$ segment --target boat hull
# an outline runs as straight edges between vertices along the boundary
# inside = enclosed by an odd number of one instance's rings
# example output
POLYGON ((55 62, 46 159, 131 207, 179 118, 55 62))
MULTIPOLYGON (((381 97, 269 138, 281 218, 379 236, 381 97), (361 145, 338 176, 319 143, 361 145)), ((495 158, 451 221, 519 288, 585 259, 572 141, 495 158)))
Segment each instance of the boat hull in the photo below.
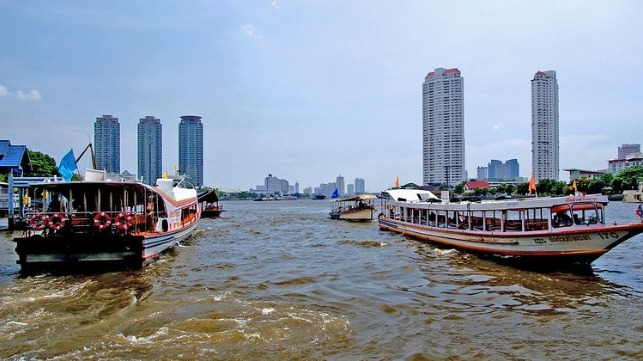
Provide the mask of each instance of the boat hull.
POLYGON ((330 213, 331 219, 334 219, 352 221, 369 221, 373 220, 374 209, 370 208, 366 208, 362 209, 356 209, 348 211, 345 211, 337 213, 330 213))
POLYGON ((189 236, 196 226, 196 221, 191 224, 174 232, 158 233, 118 235, 109 233, 105 234, 85 235, 70 234, 66 235, 45 237, 39 234, 14 239, 18 256, 17 263, 21 265, 23 271, 29 271, 65 269, 85 269, 112 268, 139 269, 143 266, 155 260, 164 252, 189 236))
POLYGON ((468 252, 503 257, 521 259, 527 262, 542 262, 543 266, 574 264, 588 264, 607 252, 612 248, 643 231, 643 223, 611 226, 586 226, 559 232, 541 231, 515 233, 509 234, 505 233, 483 232, 442 229, 410 223, 382 216, 378 219, 379 229, 394 232, 423 241, 468 252))

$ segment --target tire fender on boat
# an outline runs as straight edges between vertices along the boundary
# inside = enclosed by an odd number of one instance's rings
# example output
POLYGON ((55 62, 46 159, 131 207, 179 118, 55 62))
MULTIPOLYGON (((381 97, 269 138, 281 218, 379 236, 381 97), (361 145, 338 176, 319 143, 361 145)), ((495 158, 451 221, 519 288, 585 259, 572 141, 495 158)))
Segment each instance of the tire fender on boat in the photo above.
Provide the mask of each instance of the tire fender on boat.
POLYGON ((50 225, 50 228, 54 230, 59 230, 63 228, 65 224, 66 220, 63 215, 59 214, 60 213, 56 213, 49 217, 48 221, 50 225))
POLYGON ((103 229, 109 227, 111 224, 111 217, 107 214, 104 212, 99 212, 94 218, 94 225, 99 229, 103 229))
POLYGON ((47 226, 49 222, 49 218, 45 215, 37 213, 36 213, 29 219, 29 223, 32 229, 37 230, 41 230, 47 227, 47 226))
POLYGON ((118 229, 122 230, 126 230, 133 226, 134 222, 134 217, 128 212, 121 212, 116 216, 114 224, 115 224, 118 229))

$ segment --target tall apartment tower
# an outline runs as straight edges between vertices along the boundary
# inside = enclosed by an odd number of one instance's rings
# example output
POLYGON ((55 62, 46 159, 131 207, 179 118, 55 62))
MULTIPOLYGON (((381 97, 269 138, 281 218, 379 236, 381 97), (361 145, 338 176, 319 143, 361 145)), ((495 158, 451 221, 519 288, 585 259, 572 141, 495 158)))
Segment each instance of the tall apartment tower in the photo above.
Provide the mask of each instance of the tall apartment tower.
POLYGON ((356 178, 355 178, 354 182, 355 186, 355 193, 356 195, 360 195, 365 193, 365 180, 362 178, 358 178, 360 177, 356 178))
POLYGON ((338 175, 338 177, 336 179, 336 187, 337 185, 339 195, 342 196, 346 195, 346 189, 344 177, 340 175, 338 175))
POLYGON ((104 170, 108 173, 120 174, 120 126, 117 118, 110 115, 104 115, 101 117, 97 117, 94 126, 94 144, 97 168, 101 170, 104 170))
POLYGON ((199 186, 203 185, 203 126, 200 116, 188 115, 182 117, 179 126, 179 173, 184 174, 188 176, 188 181, 193 184, 199 186))
POLYGON ((160 119, 150 116, 144 118, 140 118, 138 126, 138 176, 142 178, 142 182, 150 185, 154 185, 157 179, 162 177, 162 125, 160 119))
POLYGON ((422 88, 423 132, 422 136, 423 154, 423 184, 443 184, 454 185, 465 179, 465 154, 464 121, 463 80, 460 71, 456 68, 451 69, 437 68, 426 75, 422 88))
POLYGON ((532 171, 535 177, 535 181, 538 182, 543 179, 559 180, 559 111, 558 86, 555 71, 538 71, 531 81, 532 109, 532 171))

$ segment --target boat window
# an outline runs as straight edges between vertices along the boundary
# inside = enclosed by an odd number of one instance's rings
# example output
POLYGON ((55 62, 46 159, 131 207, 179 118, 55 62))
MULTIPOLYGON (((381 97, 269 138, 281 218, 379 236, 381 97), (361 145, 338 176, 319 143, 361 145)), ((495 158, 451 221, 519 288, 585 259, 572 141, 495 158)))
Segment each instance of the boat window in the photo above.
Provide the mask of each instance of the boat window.
POLYGON ((550 212, 548 208, 534 208, 532 209, 528 209, 523 211, 523 217, 526 231, 534 231, 547 230, 548 228, 550 216, 550 212))
POLYGON ((504 230, 507 232, 518 232, 522 231, 522 220, 523 216, 522 211, 511 210, 506 211, 505 226, 504 230))
POLYGON ((604 223, 604 219, 603 214, 604 214, 603 205, 601 204, 593 205, 595 204, 574 204, 572 207, 572 219, 574 224, 581 225, 586 225, 598 223, 604 223))
POLYGON ((552 225, 554 228, 565 227, 571 227, 574 223, 573 218, 570 214, 570 208, 567 206, 564 207, 559 206, 552 208, 552 225))

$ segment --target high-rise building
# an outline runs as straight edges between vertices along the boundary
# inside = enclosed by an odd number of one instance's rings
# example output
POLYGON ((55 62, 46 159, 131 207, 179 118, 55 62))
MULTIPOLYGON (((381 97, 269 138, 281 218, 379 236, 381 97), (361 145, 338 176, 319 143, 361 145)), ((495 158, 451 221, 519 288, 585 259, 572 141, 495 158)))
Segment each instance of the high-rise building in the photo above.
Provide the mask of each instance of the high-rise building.
POLYGON ((104 115, 101 117, 97 117, 94 126, 94 145, 96 160, 97 169, 104 170, 108 173, 120 174, 120 126, 117 118, 110 115, 104 115))
POLYGON ((640 153, 641 151, 640 144, 624 144, 618 147, 618 159, 624 159, 629 155, 635 153, 640 153))
POLYGON ((336 185, 340 196, 344 196, 346 193, 345 181, 343 176, 339 175, 338 176, 336 179, 336 185))
POLYGON ((531 82, 532 108, 532 171, 535 177, 535 181, 538 182, 543 179, 559 180, 559 113, 558 86, 556 76, 556 71, 551 71, 537 71, 531 82))
POLYGON ((360 195, 365 193, 365 180, 362 178, 355 178, 354 182, 355 186, 355 193, 356 195, 360 195))
POLYGON ((188 181, 193 184, 199 186, 203 185, 203 126, 200 116, 188 115, 182 117, 179 126, 179 173, 184 174, 188 177, 188 181))
POLYGON ((150 116, 140 119, 138 126, 138 174, 142 179, 143 183, 154 185, 156 180, 162 176, 162 125, 160 119, 150 116))
POLYGON ((457 68, 449 69, 437 68, 426 75, 422 88, 423 132, 422 136, 423 152, 423 184, 447 184, 451 187, 465 179, 464 103, 463 96, 463 79, 460 72, 457 68))

